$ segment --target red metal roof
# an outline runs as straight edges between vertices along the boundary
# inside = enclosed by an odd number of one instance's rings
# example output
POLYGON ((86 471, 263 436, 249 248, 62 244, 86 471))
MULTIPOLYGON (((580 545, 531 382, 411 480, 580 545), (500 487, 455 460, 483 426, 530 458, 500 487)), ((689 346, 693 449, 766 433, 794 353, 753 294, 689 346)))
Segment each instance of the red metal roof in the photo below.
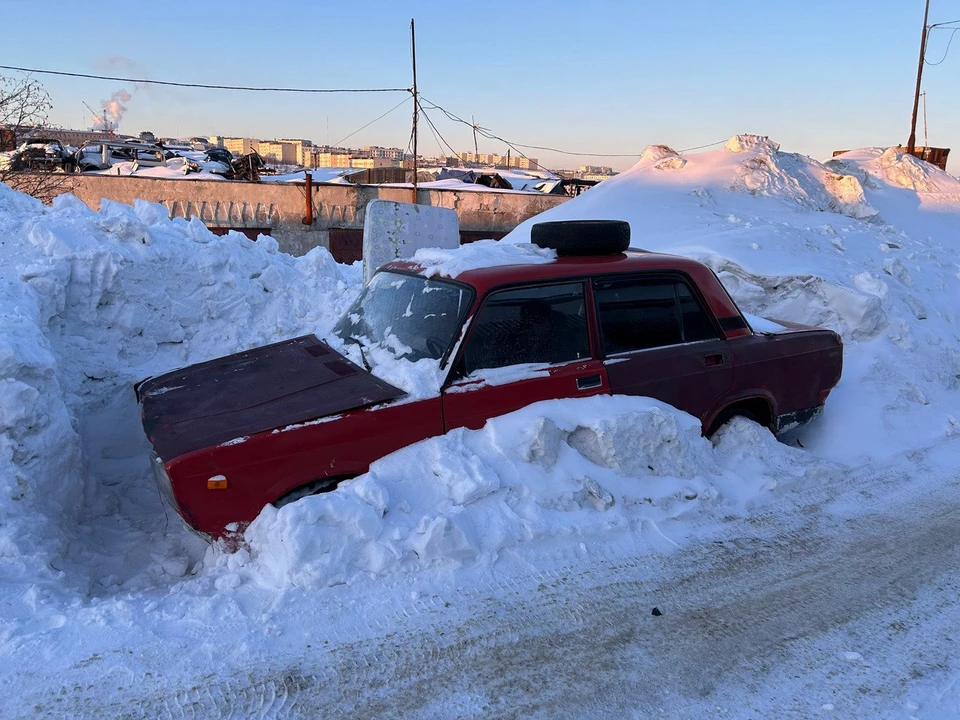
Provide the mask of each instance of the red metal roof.
MULTIPOLYGON (((624 253, 592 256, 563 256, 547 263, 502 265, 465 270, 451 278, 466 283, 476 288, 478 299, 496 286, 603 274, 613 274, 661 270, 680 271, 690 276, 711 303, 718 317, 729 317, 741 315, 735 303, 709 268, 696 260, 680 256, 631 249, 624 253)), ((424 270, 419 264, 408 260, 398 260, 385 265, 384 269, 394 269, 420 273, 424 270)))
MULTIPOLYGON (((456 280, 470 284, 481 294, 492 287, 512 283, 575 277, 600 273, 619 273, 665 269, 679 270, 692 273, 704 267, 696 261, 685 257, 635 250, 630 250, 625 253, 591 256, 564 256, 552 261, 544 263, 501 265, 471 269, 451 277, 456 280)), ((412 261, 394 261, 384 267, 421 273, 424 268, 412 261)))

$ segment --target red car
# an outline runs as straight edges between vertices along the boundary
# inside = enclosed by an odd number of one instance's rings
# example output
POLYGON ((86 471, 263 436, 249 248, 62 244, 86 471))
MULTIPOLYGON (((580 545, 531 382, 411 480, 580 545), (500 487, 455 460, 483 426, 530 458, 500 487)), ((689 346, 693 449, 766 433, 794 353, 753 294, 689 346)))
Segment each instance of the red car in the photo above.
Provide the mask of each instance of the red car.
POLYGON ((745 415, 776 432, 815 418, 841 374, 842 344, 836 332, 782 322, 776 332, 755 333, 712 271, 693 259, 628 249, 629 226, 612 220, 534 225, 533 242, 558 250, 556 260, 468 269, 451 277, 433 276, 415 262, 397 261, 382 267, 333 331, 341 343, 358 345, 363 365, 373 349, 388 350, 408 362, 427 359, 441 369, 442 384, 433 396, 415 399, 347 358, 312 334, 207 362, 142 381, 136 387, 145 430, 155 450, 154 466, 162 491, 190 527, 205 535, 218 538, 232 522, 242 529, 266 505, 333 488, 339 481, 364 473, 374 461, 402 447, 458 427, 481 428, 487 420, 541 400, 613 393, 654 397, 700 418, 707 436, 734 415, 745 415))

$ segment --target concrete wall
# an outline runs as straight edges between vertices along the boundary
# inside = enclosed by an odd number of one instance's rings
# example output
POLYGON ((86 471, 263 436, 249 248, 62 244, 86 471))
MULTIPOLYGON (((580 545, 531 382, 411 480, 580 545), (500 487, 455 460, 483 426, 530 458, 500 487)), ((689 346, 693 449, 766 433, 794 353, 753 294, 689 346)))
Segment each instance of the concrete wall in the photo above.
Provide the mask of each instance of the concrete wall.
MULTIPOLYGON (((329 229, 362 229, 366 204, 373 199, 412 202, 412 188, 339 184, 323 184, 313 186, 313 223, 309 226, 302 223, 306 210, 304 183, 259 183, 182 179, 173 180, 139 177, 82 174, 70 177, 68 190, 97 211, 103 198, 131 205, 137 198, 164 204, 172 217, 197 217, 211 228, 266 229, 277 239, 283 251, 299 256, 317 246, 329 247, 329 229)), ((494 191, 419 189, 419 204, 450 208, 458 213, 461 231, 503 234, 527 219, 566 201, 566 196, 494 191)))

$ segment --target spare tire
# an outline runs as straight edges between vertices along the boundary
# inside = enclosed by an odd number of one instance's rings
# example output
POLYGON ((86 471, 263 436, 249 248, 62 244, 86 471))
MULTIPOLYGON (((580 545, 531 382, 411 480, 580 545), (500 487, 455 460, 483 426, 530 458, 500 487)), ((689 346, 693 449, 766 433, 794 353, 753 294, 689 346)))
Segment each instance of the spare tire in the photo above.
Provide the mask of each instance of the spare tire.
POLYGON ((559 255, 604 255, 622 253, 630 247, 630 227, 628 222, 616 220, 576 220, 536 223, 531 229, 531 243, 543 248, 556 250, 559 255))

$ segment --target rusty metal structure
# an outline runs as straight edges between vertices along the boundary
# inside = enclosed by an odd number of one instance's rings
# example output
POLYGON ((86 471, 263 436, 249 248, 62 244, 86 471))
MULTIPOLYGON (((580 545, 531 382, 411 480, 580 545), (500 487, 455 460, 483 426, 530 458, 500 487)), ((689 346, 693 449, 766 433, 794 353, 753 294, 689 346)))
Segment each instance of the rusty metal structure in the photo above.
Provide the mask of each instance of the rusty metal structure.
MULTIPOLYGON (((950 152, 950 148, 915 146, 913 152, 909 152, 908 149, 897 145, 897 149, 930 163, 938 167, 942 170, 946 171, 946 165, 948 156, 950 152)), ((832 155, 835 157, 844 153, 849 152, 849 150, 835 150, 832 155)))

